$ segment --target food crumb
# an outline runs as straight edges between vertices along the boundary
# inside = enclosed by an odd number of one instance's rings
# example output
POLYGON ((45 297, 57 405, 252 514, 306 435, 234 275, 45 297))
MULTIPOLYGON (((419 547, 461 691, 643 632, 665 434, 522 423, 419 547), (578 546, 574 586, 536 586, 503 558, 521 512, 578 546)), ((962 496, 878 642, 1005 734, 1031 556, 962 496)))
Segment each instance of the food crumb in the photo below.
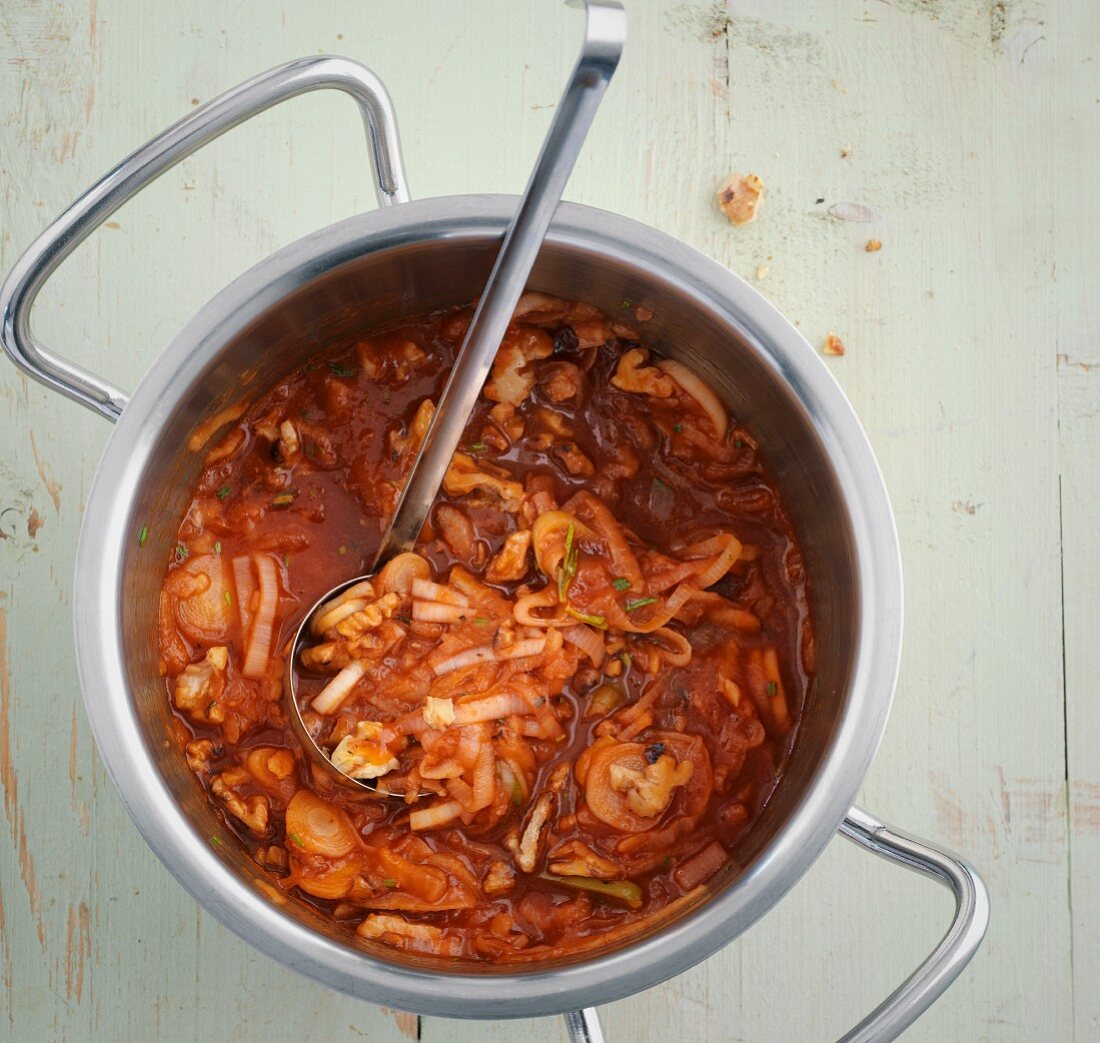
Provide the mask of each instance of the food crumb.
POLYGON ((868 240, 865 247, 865 252, 876 252, 882 249, 882 242, 877 239, 873 238, 868 240))
POLYGON ((852 146, 850 144, 846 144, 840 148, 840 158, 848 158, 851 154, 852 150, 852 146))
POLYGON ((716 195, 720 208, 733 225, 742 225, 755 220, 763 196, 763 181, 755 174, 742 175, 734 173, 727 176, 718 187, 716 195))
POLYGON ((761 281, 766 278, 769 272, 768 266, 764 265, 760 265, 757 269, 756 274, 757 281, 761 281))
POLYGON ((641 322, 648 322, 655 316, 652 310, 640 304, 635 307, 634 314, 636 321, 641 322))
POLYGON ((845 345, 835 333, 830 331, 827 335, 822 351, 825 356, 844 356, 846 352, 845 345))

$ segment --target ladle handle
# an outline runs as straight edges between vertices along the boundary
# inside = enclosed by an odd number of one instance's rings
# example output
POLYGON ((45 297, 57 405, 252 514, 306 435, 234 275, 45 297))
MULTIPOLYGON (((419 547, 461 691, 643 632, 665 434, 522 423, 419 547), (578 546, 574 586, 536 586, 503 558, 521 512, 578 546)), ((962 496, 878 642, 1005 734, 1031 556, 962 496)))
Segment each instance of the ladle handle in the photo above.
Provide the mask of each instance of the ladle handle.
POLYGON ((359 105, 368 137, 376 193, 381 206, 407 201, 409 195, 402 162, 394 109, 384 86, 374 73, 359 63, 341 57, 325 56, 298 59, 261 73, 193 111, 130 155, 92 186, 45 229, 18 260, 0 290, 0 343, 14 363, 33 378, 114 422, 129 399, 123 391, 94 374, 46 350, 31 333, 29 318, 33 303, 48 278, 72 251, 131 197, 170 168, 229 129, 289 98, 325 87, 349 93, 359 105))
MULTIPOLYGON (((620 58, 626 34, 626 14, 616 0, 583 0, 586 16, 585 34, 578 60, 559 104, 515 217, 507 230, 489 278, 488 289, 478 304, 459 353, 375 559, 374 568, 415 544, 458 445, 539 251, 594 116, 620 58)), ((570 6, 582 7, 582 2, 570 1, 570 6)))

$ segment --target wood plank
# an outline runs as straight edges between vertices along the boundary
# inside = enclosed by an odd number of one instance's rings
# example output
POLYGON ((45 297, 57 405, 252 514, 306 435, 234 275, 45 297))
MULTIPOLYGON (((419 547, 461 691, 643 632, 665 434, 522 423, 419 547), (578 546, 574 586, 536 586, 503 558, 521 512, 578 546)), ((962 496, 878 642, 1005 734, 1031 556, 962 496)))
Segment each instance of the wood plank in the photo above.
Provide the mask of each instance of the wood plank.
MULTIPOLYGON (((1096 909, 1100 900, 1100 782, 1090 752, 1097 731, 1096 538, 1089 511, 1096 497, 1098 399, 1097 358, 1095 149, 1100 81, 1100 9, 1086 0, 892 0, 850 5, 817 0, 631 0, 629 49, 567 195, 662 227, 751 279, 817 343, 836 329, 850 351, 830 364, 867 426, 895 500, 907 574, 907 648, 892 722, 864 793, 868 806, 896 824, 958 847, 986 872, 994 893, 994 929, 973 967, 907 1039, 1092 1039, 1100 1027, 1096 909), (756 170, 769 192, 757 224, 732 230, 712 205, 713 185, 731 169, 756 170), (834 203, 861 203, 879 216, 868 225, 828 216, 834 203), (1065 582, 1065 714, 1061 642, 1065 582)), ((0 651, 0 765, 7 839, 0 847, 0 1026, 15 1039, 406 1039, 416 1024, 320 989, 251 951, 200 911, 156 862, 128 821, 94 751, 77 697, 68 590, 83 496, 107 433, 106 425, 1 366, 0 522, 0 651)), ((193 104, 280 60, 323 51, 347 53, 375 67, 396 99, 414 195, 521 189, 576 48, 576 16, 556 6, 411 0, 397 8, 319 0, 247 10, 203 0, 181 8, 102 0, 88 8, 13 0, 0 14, 0 270, 86 184, 193 104)), ((174 331, 230 278, 280 245, 372 203, 356 115, 347 100, 315 95, 260 118, 169 173, 66 264, 35 315, 40 336, 128 388, 174 331)), ((951 910, 932 887, 835 843, 787 900, 741 940, 679 979, 604 1009, 609 1038, 826 1039, 860 1017, 933 945, 951 910)), ((425 1018, 424 1040, 564 1039, 557 1020, 477 1024, 425 1018)))

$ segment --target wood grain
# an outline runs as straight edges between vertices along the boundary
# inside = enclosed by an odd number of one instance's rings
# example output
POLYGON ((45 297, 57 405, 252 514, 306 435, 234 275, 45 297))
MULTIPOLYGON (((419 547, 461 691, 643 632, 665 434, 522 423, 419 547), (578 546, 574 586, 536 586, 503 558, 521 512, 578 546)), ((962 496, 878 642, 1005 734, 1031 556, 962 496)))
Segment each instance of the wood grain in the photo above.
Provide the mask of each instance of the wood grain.
MULTIPOLYGON (((757 284, 819 346, 835 330, 849 350, 829 364, 864 420, 893 495, 906 565, 906 652, 891 724, 864 791, 866 805, 898 826, 952 845, 979 865, 993 889, 994 926, 971 970, 907 1036, 914 1040, 1090 1040, 1100 1037, 1100 774, 1096 766, 1100 541, 1094 515, 1100 469, 1099 202, 1095 188, 1100 126, 1100 7, 1088 0, 630 0, 630 45, 567 195, 643 220, 697 247, 757 284), (731 170, 759 173, 768 193, 757 223, 734 230, 712 204, 714 185, 731 170)), ((0 842, 0 1035, 15 1040, 407 1040, 562 1040, 558 1021, 474 1024, 399 1016, 325 991, 254 953, 196 907, 151 855, 128 820, 93 748, 79 699, 71 637, 71 568, 83 497, 108 431, 102 422, 4 366, 0 366, 0 773, 5 834, 0 842)), ((0 267, 4 272, 41 227, 117 159, 201 101, 278 61, 319 52, 345 53, 374 67, 397 103, 413 194, 521 190, 577 46, 577 16, 550 2, 408 0, 404 3, 147 4, 134 0, 70 3, 11 0, 0 6, 0 267)), ((237 130, 162 178, 65 263, 36 310, 36 331, 47 342, 127 388, 201 303, 252 262, 308 232, 372 204, 357 116, 346 98, 306 97, 237 130)), ((826 1040, 860 1018, 934 946, 951 910, 939 891, 837 842, 766 921, 704 964, 661 987, 603 1009, 609 1039, 826 1040)))

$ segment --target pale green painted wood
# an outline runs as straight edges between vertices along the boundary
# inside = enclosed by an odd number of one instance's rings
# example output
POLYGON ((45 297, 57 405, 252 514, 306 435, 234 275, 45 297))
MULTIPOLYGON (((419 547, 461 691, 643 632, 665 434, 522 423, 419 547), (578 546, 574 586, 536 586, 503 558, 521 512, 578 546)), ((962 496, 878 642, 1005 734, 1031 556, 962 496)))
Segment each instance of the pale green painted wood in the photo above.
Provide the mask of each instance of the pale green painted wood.
MULTIPOLYGON (((1088 0, 738 0, 629 0, 632 40, 567 195, 644 220, 700 248, 758 284, 817 343, 836 329, 850 351, 830 364, 866 424, 894 497, 906 566, 906 653, 891 725, 864 792, 866 805, 898 825, 956 846, 984 870, 994 893, 994 927, 973 968, 908 1035, 914 1040, 1087 1040, 1099 1037, 1100 778, 1092 755, 1097 733, 1097 492, 1100 392, 1096 290, 1100 212, 1095 190, 1100 90, 1100 10, 1088 0), (732 230, 712 205, 713 184, 732 168, 759 172, 769 193, 757 224, 732 230), (880 216, 871 225, 838 221, 826 212, 835 202, 864 203, 880 216), (885 243, 876 255, 861 249, 871 235, 885 243)), ((0 366, 0 512, 0 595, 7 669, 0 677, 0 762, 6 833, 0 845, 0 1034, 21 1041, 62 1039, 403 1040, 390 1015, 322 990, 255 954, 195 907, 150 854, 129 822, 94 752, 78 697, 69 626, 71 565, 83 496, 108 430, 101 421, 24 380, 0 366), (27 533, 32 510, 44 520, 35 537, 27 533)), ((554 3, 339 2, 165 5, 113 0, 87 5, 10 0, 0 7, 0 270, 82 187, 193 104, 280 60, 325 50, 361 58, 385 79, 398 107, 414 195, 521 189, 576 47, 577 19, 554 3)), ((67 263, 37 310, 41 336, 126 387, 200 304, 245 267, 291 239, 371 204, 357 119, 348 100, 316 95, 258 119, 169 174, 67 263)), ((740 941, 679 979, 603 1010, 610 1039, 825 1040, 862 1016, 933 946, 951 910, 945 895, 838 842, 779 907, 740 941)), ((557 1021, 478 1025, 425 1018, 425 1040, 562 1040, 557 1021)))

